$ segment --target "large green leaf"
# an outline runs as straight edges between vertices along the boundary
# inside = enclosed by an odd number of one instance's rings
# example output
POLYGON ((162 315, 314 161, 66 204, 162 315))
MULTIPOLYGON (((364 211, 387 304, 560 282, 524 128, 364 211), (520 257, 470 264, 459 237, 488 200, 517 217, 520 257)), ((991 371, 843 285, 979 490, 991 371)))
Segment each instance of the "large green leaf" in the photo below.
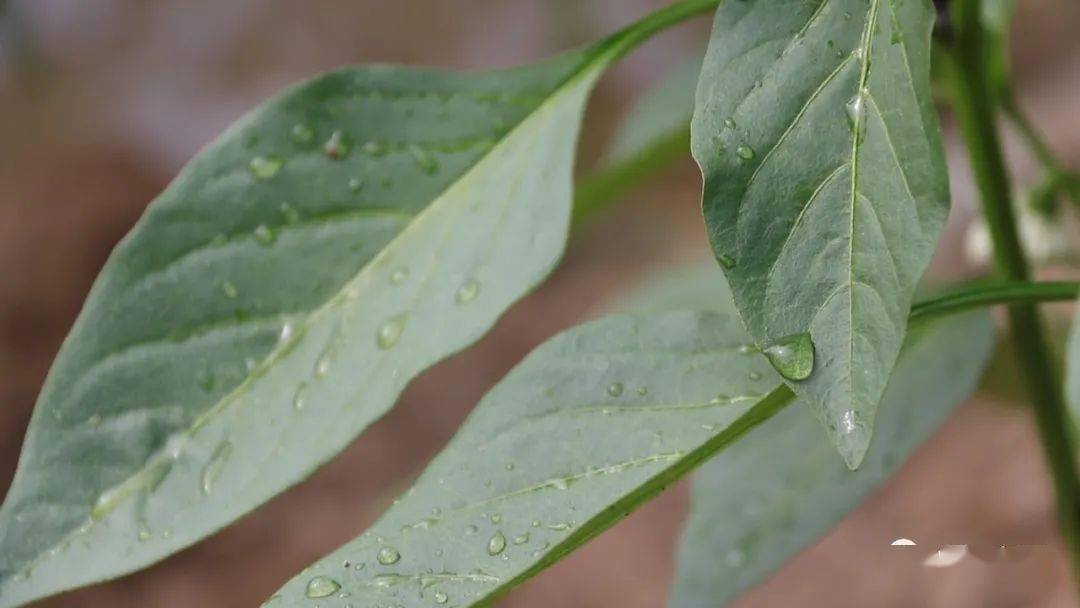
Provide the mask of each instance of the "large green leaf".
POLYGON ((713 250, 729 277, 739 310, 754 340, 783 363, 790 386, 812 405, 850 467, 858 466, 869 443, 875 412, 902 343, 912 292, 932 253, 948 209, 948 187, 938 126, 929 91, 929 52, 933 10, 926 0, 762 0, 725 3, 720 7, 699 84, 692 139, 693 152, 705 176, 703 208, 713 250))
POLYGON ((427 607, 443 603, 459 607, 485 605, 603 530, 697 464, 776 411, 792 397, 765 359, 746 344, 748 339, 736 315, 685 311, 657 315, 609 317, 571 330, 541 345, 484 398, 453 440, 395 505, 367 532, 304 571, 284 587, 268 606, 310 607, 315 597, 322 608, 353 606, 427 607))
POLYGON ((863 500, 871 490, 888 478, 974 388, 993 348, 993 326, 985 311, 937 319, 912 328, 882 402, 876 439, 859 471, 851 472, 837 461, 832 447, 807 408, 791 406, 703 466, 695 479, 691 515, 684 531, 679 551, 677 577, 670 605, 674 608, 712 608, 726 604, 822 536, 863 500))
POLYGON ((509 305, 538 283, 553 268, 563 249, 570 214, 572 161, 583 103, 596 76, 642 32, 631 30, 597 45, 534 66, 507 71, 465 74, 385 66, 341 69, 292 88, 242 119, 183 170, 113 253, 53 367, 35 410, 14 483, 0 514, 0 605, 8 606, 140 568, 212 533, 305 476, 336 453, 391 405, 411 377, 480 337, 509 305))

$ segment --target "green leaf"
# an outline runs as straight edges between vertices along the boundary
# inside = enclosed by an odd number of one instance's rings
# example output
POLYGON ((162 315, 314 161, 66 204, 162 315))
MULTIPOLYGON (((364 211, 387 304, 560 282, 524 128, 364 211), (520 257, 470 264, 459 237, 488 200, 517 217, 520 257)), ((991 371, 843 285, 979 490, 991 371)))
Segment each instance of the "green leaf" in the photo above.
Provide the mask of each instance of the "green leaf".
POLYGON ((746 347, 747 338, 736 315, 682 311, 657 315, 608 317, 576 328, 554 338, 535 350, 484 398, 456 436, 414 484, 370 530, 296 576, 267 605, 277 607, 310 607, 311 598, 325 596, 323 607, 368 606, 428 607, 441 603, 460 607, 486 605, 611 525, 693 467, 781 408, 792 397, 761 355, 746 347))
MULTIPOLYGON (((813 407, 849 466, 858 467, 868 446, 876 410, 902 343, 912 293, 933 251, 948 210, 948 186, 938 126, 929 91, 930 33, 934 14, 927 0, 761 0, 721 4, 699 86, 692 130, 692 150, 705 176, 703 207, 712 246, 731 283, 737 305, 752 337, 764 350, 809 332, 816 361, 810 377, 786 382, 813 407)), ((797 379, 803 369, 792 368, 787 375, 797 379)))
POLYGON ((386 66, 344 68, 296 86, 249 114, 191 162, 156 201, 112 255, 59 355, 37 404, 14 483, 0 514, 0 605, 9 606, 137 569, 200 540, 311 473, 390 407, 409 380, 433 363, 477 340, 506 308, 544 278, 562 255, 570 213, 572 160, 583 104, 595 78, 628 44, 625 36, 533 66, 501 72, 464 74, 386 66))
POLYGON ((789 407, 702 467, 696 476, 690 517, 681 539, 676 580, 670 604, 671 608, 699 608, 725 605, 828 531, 889 476, 933 433, 952 410, 972 392, 993 348, 993 326, 989 315, 985 311, 938 319, 913 326, 881 404, 877 437, 859 471, 851 472, 837 461, 831 445, 806 407, 789 407))

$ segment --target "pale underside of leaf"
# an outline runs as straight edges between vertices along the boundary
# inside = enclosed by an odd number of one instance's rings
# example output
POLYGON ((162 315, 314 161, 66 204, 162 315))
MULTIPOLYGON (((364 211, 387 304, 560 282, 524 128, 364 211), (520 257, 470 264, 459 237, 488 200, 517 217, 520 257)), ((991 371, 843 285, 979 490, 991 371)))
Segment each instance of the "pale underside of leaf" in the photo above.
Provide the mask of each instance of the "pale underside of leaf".
POLYGON ((320 589, 339 587, 342 593, 318 601, 325 608, 359 605, 429 606, 441 602, 460 607, 485 605, 609 526, 711 454, 775 412, 788 399, 771 394, 781 383, 764 358, 747 347, 747 338, 735 314, 676 312, 654 315, 609 317, 565 332, 535 350, 484 398, 447 448, 431 464, 409 491, 365 534, 311 566, 284 587, 268 606, 308 606, 320 589))
POLYGON ((699 85, 693 129, 693 151, 706 179, 703 207, 711 243, 729 278, 741 314, 757 344, 767 346, 791 335, 810 333, 818 361, 808 380, 788 383, 811 404, 849 465, 857 467, 868 445, 877 406, 902 343, 912 292, 932 253, 948 209, 948 191, 938 128, 928 91, 929 35, 934 11, 925 0, 768 0, 724 3, 719 10, 699 85))
POLYGON ((388 67, 340 70, 295 88, 238 123, 182 172, 113 254, 55 364, 34 414, 15 481, 0 513, 0 606, 8 606, 136 569, 203 538, 302 478, 335 454, 392 404, 407 382, 424 368, 478 339, 507 307, 545 277, 561 255, 569 219, 572 156, 584 100, 606 56, 598 49, 573 52, 537 66, 507 72, 462 74, 388 67), (280 161, 270 176, 257 172, 280 161))
MULTIPOLYGON (((910 332, 882 401, 876 438, 860 470, 852 472, 839 463, 808 408, 793 404, 701 468, 695 478, 691 514, 680 543, 676 580, 669 606, 673 608, 713 608, 726 605, 825 534, 905 462, 910 455, 975 388, 993 347, 993 325, 987 312, 979 312, 957 317, 935 320, 910 332)), ((851 576, 859 575, 853 562, 851 576)))

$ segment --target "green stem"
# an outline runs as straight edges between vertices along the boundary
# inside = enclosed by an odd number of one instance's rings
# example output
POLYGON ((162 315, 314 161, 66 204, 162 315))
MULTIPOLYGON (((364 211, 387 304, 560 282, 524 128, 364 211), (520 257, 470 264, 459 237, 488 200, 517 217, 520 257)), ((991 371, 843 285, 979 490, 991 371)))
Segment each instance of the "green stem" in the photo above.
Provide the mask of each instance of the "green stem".
MULTIPOLYGON (((993 242, 997 270, 1005 280, 1026 281, 1029 276, 1028 265, 1018 237, 1010 196, 1011 191, 995 121, 994 100, 983 60, 985 51, 984 34, 980 20, 980 0, 955 0, 951 4, 956 35, 954 49, 956 64, 952 104, 961 135, 966 145, 993 242)), ((1060 531, 1072 556, 1074 577, 1080 582, 1080 486, 1074 458, 1076 452, 1068 432, 1070 423, 1048 349, 1043 338, 1042 323, 1037 310, 1030 304, 1015 304, 1009 307, 1009 318, 1014 337, 1021 370, 1031 398, 1037 426, 1053 480, 1057 502, 1060 531)))
POLYGON ((908 322, 921 322, 940 316, 960 313, 971 309, 1000 304, 1029 304, 1056 301, 1070 301, 1076 299, 1080 293, 1080 282, 1007 282, 967 288, 917 303, 912 307, 908 322))

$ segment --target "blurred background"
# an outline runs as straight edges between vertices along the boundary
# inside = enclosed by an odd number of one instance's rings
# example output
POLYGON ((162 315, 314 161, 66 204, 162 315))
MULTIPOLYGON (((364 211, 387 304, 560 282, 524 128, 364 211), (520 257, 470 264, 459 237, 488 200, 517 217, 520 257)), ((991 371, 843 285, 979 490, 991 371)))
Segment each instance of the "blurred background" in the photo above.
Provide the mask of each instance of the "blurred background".
MULTIPOLYGON (((654 0, 0 0, 0 490, 10 483, 31 409, 48 367, 109 251, 178 169, 228 124, 283 86, 336 66, 365 62, 393 62, 455 68, 496 68, 526 62, 601 36, 665 3, 654 0)), ((554 333, 601 312, 652 272, 709 257, 699 210, 700 177, 686 153, 653 179, 575 231, 563 264, 541 288, 510 310, 483 342, 420 376, 408 389, 396 409, 319 473, 212 538, 141 573, 41 602, 48 607, 255 607, 296 571, 365 529, 443 445, 480 396, 529 350, 554 333)), ((739 606, 893 606, 964 607, 1075 606, 1075 596, 1056 538, 1049 485, 1004 339, 985 386, 890 482, 824 539, 741 599, 739 606), (968 558, 948 568, 929 568, 888 544, 901 536, 926 545, 1008 543, 1045 545, 1022 561, 991 564, 968 558)), ((514 592, 499 604, 510 607, 662 607, 672 577, 674 546, 687 503, 687 482, 672 488, 583 549, 514 592)), ((1080 167, 1080 8, 1075 0, 1021 1, 1011 38, 1019 101, 1059 157, 1071 168, 1080 167)), ((621 118, 648 88, 705 47, 708 18, 666 32, 623 61, 600 84, 589 108, 578 163, 582 175, 598 162, 621 118)), ((986 273, 986 253, 972 220, 975 200, 965 159, 947 115, 943 118, 952 178, 953 212, 931 275, 936 282, 986 273)), ((1048 257, 1040 272, 1047 277, 1069 277, 1073 223, 1060 220, 1031 227, 1031 242, 1048 257)), ((1040 178, 1039 165, 1012 131, 1005 131, 1016 183, 1021 192, 1040 178)), ((1054 342, 1064 342, 1069 310, 1050 306, 1054 342)))

